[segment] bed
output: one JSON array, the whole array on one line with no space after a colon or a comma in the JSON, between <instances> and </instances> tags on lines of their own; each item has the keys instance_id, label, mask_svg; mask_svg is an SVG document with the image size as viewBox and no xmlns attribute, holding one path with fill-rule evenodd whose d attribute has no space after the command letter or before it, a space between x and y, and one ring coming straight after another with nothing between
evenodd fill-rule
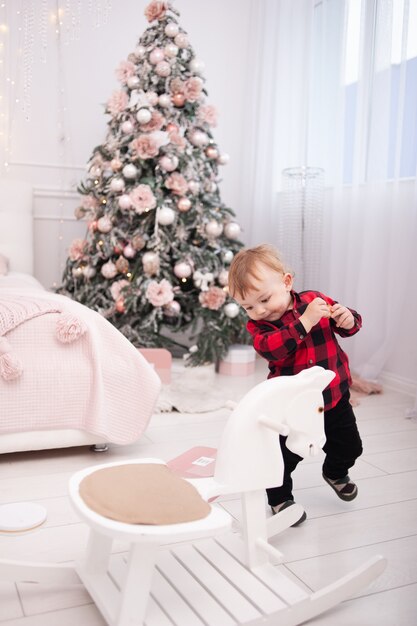
<instances>
[{"instance_id":1,"label":"bed","mask_svg":"<svg viewBox=\"0 0 417 626\"><path fill-rule=\"evenodd\" d=\"M128 444L137 440L145 430L154 408L160 389L160 380L151 366L132 344L99 314L68 298L48 291L33 277L32 192L30 187L17 181L0 181L0 252L3 262L3 273L0 277L0 453L89 445L103 450L106 443ZM9 269L5 268L6 258L9 262Z\"/></svg>"}]
</instances>

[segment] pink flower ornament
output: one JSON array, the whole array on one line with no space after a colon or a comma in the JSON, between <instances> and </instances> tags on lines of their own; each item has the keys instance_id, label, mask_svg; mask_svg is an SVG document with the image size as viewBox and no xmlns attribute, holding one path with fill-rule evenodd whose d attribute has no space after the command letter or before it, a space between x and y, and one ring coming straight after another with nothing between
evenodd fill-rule
<instances>
[{"instance_id":1,"label":"pink flower ornament","mask_svg":"<svg viewBox=\"0 0 417 626\"><path fill-rule=\"evenodd\" d=\"M220 288L215 286L211 286L207 291L200 292L199 296L199 300L202 307L207 308L211 310L219 310L224 303L226 299L226 293Z\"/></svg>"},{"instance_id":2,"label":"pink flower ornament","mask_svg":"<svg viewBox=\"0 0 417 626\"><path fill-rule=\"evenodd\" d=\"M140 184L132 190L129 195L132 205L136 211L136 212L140 214L148 210L154 209L156 206L156 199L149 185L144 184Z\"/></svg>"},{"instance_id":3,"label":"pink flower ornament","mask_svg":"<svg viewBox=\"0 0 417 626\"><path fill-rule=\"evenodd\" d=\"M74 239L69 248L68 253L70 260L74 262L80 260L84 256L86 244L87 242L83 239Z\"/></svg>"},{"instance_id":4,"label":"pink flower ornament","mask_svg":"<svg viewBox=\"0 0 417 626\"><path fill-rule=\"evenodd\" d=\"M163 19L169 6L169 2L162 0L153 0L146 8L144 12L146 18L150 22Z\"/></svg>"},{"instance_id":5,"label":"pink flower ornament","mask_svg":"<svg viewBox=\"0 0 417 626\"><path fill-rule=\"evenodd\" d=\"M154 307L158 307L166 305L172 302L174 298L174 294L172 286L167 279L162 279L159 283L153 279L148 286L145 294L147 299Z\"/></svg>"},{"instance_id":6,"label":"pink flower ornament","mask_svg":"<svg viewBox=\"0 0 417 626\"><path fill-rule=\"evenodd\" d=\"M107 109L110 114L115 117L126 109L128 105L129 99L127 93L123 91L114 91L107 103Z\"/></svg>"}]
</instances>

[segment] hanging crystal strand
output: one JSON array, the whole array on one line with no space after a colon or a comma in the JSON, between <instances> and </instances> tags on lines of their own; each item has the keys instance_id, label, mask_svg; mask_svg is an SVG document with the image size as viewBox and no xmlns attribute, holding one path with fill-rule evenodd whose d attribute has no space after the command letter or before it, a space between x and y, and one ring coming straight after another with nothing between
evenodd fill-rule
<instances>
[{"instance_id":1,"label":"hanging crystal strand","mask_svg":"<svg viewBox=\"0 0 417 626\"><path fill-rule=\"evenodd\" d=\"M42 63L46 63L47 54L48 38L48 13L47 0L41 0L41 4L39 12L39 30L40 52L40 59Z\"/></svg>"},{"instance_id":2,"label":"hanging crystal strand","mask_svg":"<svg viewBox=\"0 0 417 626\"><path fill-rule=\"evenodd\" d=\"M23 100L22 107L26 120L30 121L31 103L31 92L33 72L34 48L34 0L25 3L25 8L23 12Z\"/></svg>"}]
</instances>

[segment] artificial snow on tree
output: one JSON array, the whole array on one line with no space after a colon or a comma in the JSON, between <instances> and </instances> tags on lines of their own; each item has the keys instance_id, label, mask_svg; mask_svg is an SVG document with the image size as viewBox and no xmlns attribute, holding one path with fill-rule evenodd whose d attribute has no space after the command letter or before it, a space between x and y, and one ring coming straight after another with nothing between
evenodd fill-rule
<instances>
[{"instance_id":1,"label":"artificial snow on tree","mask_svg":"<svg viewBox=\"0 0 417 626\"><path fill-rule=\"evenodd\" d=\"M233 211L222 203L219 190L218 166L226 164L229 158L220 152L210 129L216 125L216 110L207 102L201 63L196 57L185 32L178 24L178 13L169 2L153 0L144 11L150 24L126 61L121 62L116 73L122 87L112 94L106 105L106 113L110 115L106 140L92 152L86 179L78 188L84 199L75 211L76 218L88 220L86 237L72 241L60 291L99 312L111 322L137 347L172 347L187 341L186 361L192 365L214 362L225 354L232 343L246 341L245 316L227 294L228 267L234 255L242 246L239 237L241 232Z\"/></svg>"}]
</instances>

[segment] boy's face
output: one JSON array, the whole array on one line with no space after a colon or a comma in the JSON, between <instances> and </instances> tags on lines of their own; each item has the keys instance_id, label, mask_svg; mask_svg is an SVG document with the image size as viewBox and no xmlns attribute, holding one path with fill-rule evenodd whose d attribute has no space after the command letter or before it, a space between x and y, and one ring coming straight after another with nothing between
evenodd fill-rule
<instances>
[{"instance_id":1,"label":"boy's face","mask_svg":"<svg viewBox=\"0 0 417 626\"><path fill-rule=\"evenodd\" d=\"M277 321L288 309L292 308L292 297L290 292L292 288L293 280L291 274L287 273L283 274L263 265L259 265L256 269L256 273L260 278L253 283L253 288L245 294L245 298L239 295L235 296L235 300L244 308L250 318L255 320Z\"/></svg>"}]
</instances>

